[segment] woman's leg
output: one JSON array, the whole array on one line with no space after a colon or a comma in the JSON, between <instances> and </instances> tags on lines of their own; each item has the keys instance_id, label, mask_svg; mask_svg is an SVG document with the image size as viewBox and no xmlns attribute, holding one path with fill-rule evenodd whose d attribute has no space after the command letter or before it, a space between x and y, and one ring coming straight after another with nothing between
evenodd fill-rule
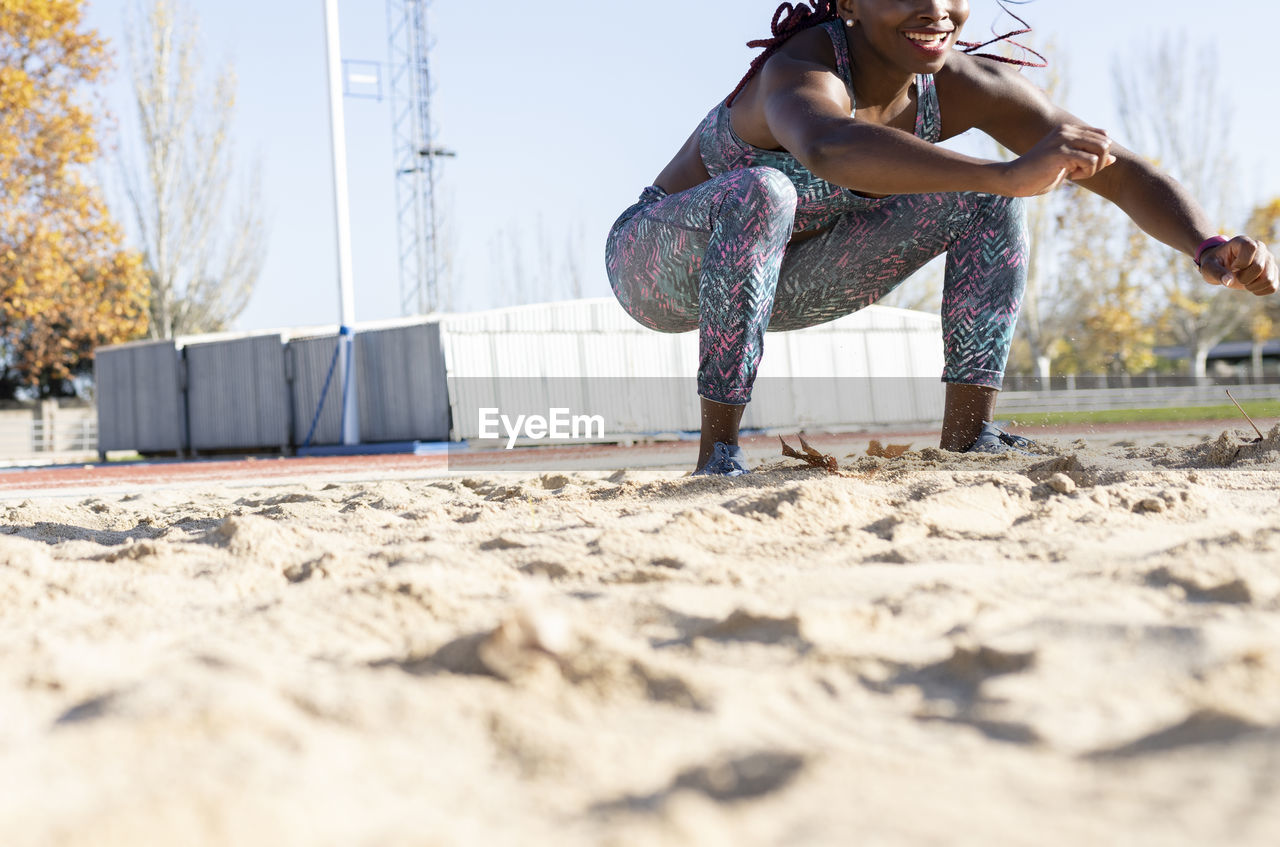
<instances>
[{"instance_id":1,"label":"woman's leg","mask_svg":"<svg viewBox=\"0 0 1280 847\"><path fill-rule=\"evenodd\" d=\"M949 249L941 312L946 363L943 379L949 384L940 444L943 449L958 451L968 449L977 438L984 422L992 420L1026 284L1028 243L1023 200L989 195L974 195L978 203L971 222Z\"/></svg>"},{"instance_id":2,"label":"woman's leg","mask_svg":"<svg viewBox=\"0 0 1280 847\"><path fill-rule=\"evenodd\" d=\"M742 408L749 400L762 352L764 331L770 319L782 257L793 226L796 202L795 188L782 172L768 168L749 168L726 173L694 188L650 202L616 225L609 238L606 258L611 285L623 308L641 324L666 333L699 329L698 393L703 399L703 426L699 468L708 460L716 440L735 445Z\"/></svg>"},{"instance_id":3,"label":"woman's leg","mask_svg":"<svg viewBox=\"0 0 1280 847\"><path fill-rule=\"evenodd\" d=\"M945 365L943 381L949 383L941 443L946 449L964 449L976 439L983 422L991 419L1025 285L1027 246L1024 209L1020 200L974 193L900 196L855 213L844 214L830 230L787 251L781 272L769 330L796 329L832 320L874 303L943 251L948 254L942 313Z\"/></svg>"}]
</instances>

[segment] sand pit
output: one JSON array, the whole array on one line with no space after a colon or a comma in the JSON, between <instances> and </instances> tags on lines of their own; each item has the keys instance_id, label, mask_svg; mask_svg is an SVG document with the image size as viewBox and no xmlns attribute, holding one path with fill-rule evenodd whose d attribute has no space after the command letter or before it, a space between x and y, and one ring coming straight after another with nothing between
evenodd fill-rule
<instances>
[{"instance_id":1,"label":"sand pit","mask_svg":"<svg viewBox=\"0 0 1280 847\"><path fill-rule=\"evenodd\" d=\"M752 450L761 471L737 480L687 478L683 471L501 474L239 488L178 486L130 494L0 500L0 831L5 845L912 845L1015 844L1272 845L1280 842L1280 427L1252 446L1233 431L1215 439L1050 440L1039 457L966 457L917 448L895 458L840 454L841 476Z\"/></svg>"}]
</instances>

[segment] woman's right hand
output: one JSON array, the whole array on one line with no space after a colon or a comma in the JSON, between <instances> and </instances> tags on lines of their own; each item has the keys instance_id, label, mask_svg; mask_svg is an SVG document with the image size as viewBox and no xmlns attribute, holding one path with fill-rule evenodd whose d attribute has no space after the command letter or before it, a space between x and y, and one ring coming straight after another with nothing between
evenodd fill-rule
<instances>
[{"instance_id":1,"label":"woman's right hand","mask_svg":"<svg viewBox=\"0 0 1280 847\"><path fill-rule=\"evenodd\" d=\"M1110 150L1111 142L1105 130L1073 125L1065 125L1046 136L1025 154L1010 162L999 165L998 188L994 193L1012 197L1030 197L1048 193L1060 186L1064 180L1083 180L1094 176L1117 160Z\"/></svg>"}]
</instances>

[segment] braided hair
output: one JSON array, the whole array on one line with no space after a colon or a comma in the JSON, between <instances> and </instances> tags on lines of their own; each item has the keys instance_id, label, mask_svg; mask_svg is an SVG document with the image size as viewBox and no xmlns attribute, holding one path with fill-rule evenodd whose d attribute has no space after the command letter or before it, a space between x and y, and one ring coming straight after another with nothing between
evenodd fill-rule
<instances>
[{"instance_id":1,"label":"braided hair","mask_svg":"<svg viewBox=\"0 0 1280 847\"><path fill-rule=\"evenodd\" d=\"M1032 32L1031 26L1022 18L1007 7L1006 1L1022 5L1032 0L997 0L1003 11L1019 23L1024 28L998 35L984 42L957 42L964 53L990 59L1002 63L1023 67L1042 68L1047 67L1048 61L1044 55L1031 48L1013 39ZM1039 62L1013 58L996 54L976 52L986 47L1002 41L1007 41L1015 47L1037 58Z\"/></svg>"},{"instance_id":2,"label":"braided hair","mask_svg":"<svg viewBox=\"0 0 1280 847\"><path fill-rule=\"evenodd\" d=\"M755 57L746 74L726 100L726 105L731 106L734 100L770 57L788 40L800 31L825 23L838 17L835 0L810 0L810 4L783 2L776 10L771 23L772 38L754 40L747 43L748 48L764 48L763 52Z\"/></svg>"},{"instance_id":3,"label":"braided hair","mask_svg":"<svg viewBox=\"0 0 1280 847\"><path fill-rule=\"evenodd\" d=\"M793 36L802 31L838 18L836 0L810 0L798 3L783 2L776 10L771 23L772 37L748 42L748 48L763 48L763 52L756 56L745 75L725 101L727 106L732 106L734 100L774 53ZM1020 23L1024 28L997 36L985 42L956 42L964 53L991 59L1003 63L1026 67L1047 67L1047 61L1043 55L1012 39L1033 31L1026 21L1007 8L1005 0L997 0L1004 11ZM1039 58L1039 62L1029 61L978 51L995 43L1006 40L1020 49ZM1006 0L1019 4L1030 0Z\"/></svg>"}]
</instances>

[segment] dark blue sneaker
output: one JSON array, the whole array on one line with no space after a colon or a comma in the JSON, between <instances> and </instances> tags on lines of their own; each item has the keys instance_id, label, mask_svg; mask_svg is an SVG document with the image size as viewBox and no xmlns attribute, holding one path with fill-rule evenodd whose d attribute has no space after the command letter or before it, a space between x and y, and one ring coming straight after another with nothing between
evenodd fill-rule
<instances>
[{"instance_id":1,"label":"dark blue sneaker","mask_svg":"<svg viewBox=\"0 0 1280 847\"><path fill-rule=\"evenodd\" d=\"M1033 446L1033 442L1029 439L1008 433L1003 430L993 422L986 422L976 440L964 453L983 453L994 454L1013 453L1021 455L1035 455L1027 449Z\"/></svg>"},{"instance_id":2,"label":"dark blue sneaker","mask_svg":"<svg viewBox=\"0 0 1280 847\"><path fill-rule=\"evenodd\" d=\"M716 442L713 448L713 455L702 468L694 472L692 476L724 476L733 477L750 473L745 463L745 456L739 446Z\"/></svg>"}]
</instances>

